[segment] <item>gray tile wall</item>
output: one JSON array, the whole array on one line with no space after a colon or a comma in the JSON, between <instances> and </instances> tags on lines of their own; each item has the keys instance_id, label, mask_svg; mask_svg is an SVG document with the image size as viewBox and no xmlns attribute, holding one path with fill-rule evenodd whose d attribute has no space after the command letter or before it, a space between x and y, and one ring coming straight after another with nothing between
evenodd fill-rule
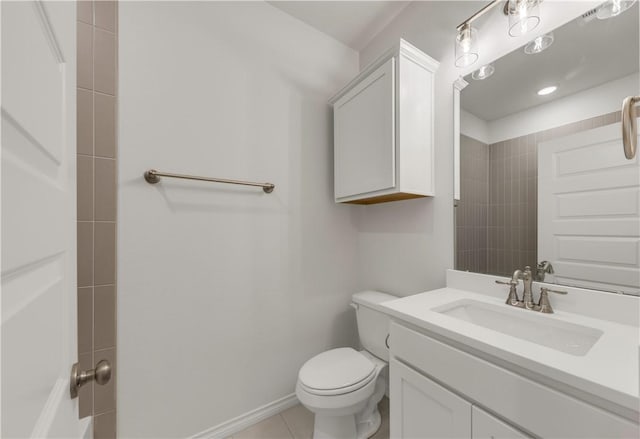
<instances>
[{"instance_id":1,"label":"gray tile wall","mask_svg":"<svg viewBox=\"0 0 640 439\"><path fill-rule=\"evenodd\" d=\"M537 148L538 143L589 129L620 122L620 112L614 112L570 124L488 145L461 134L461 198L456 209L456 269L501 275L510 275L515 269L529 265L534 268L537 263Z\"/></svg>"},{"instance_id":2,"label":"gray tile wall","mask_svg":"<svg viewBox=\"0 0 640 439\"><path fill-rule=\"evenodd\" d=\"M460 144L461 188L461 198L456 207L456 269L483 273L487 271L487 255L488 237L487 233L489 198L489 163L490 153L488 145L466 136L462 135Z\"/></svg>"},{"instance_id":3,"label":"gray tile wall","mask_svg":"<svg viewBox=\"0 0 640 439\"><path fill-rule=\"evenodd\" d=\"M103 358L111 362L114 372L111 381L106 386L87 385L80 390L80 417L94 416L94 438L114 438L116 433L116 286L116 201L117 193L116 180L117 164L116 160L117 38L117 3L113 1L83 1L77 2L77 203L78 277L78 346L79 362L82 369L90 369Z\"/></svg>"}]
</instances>

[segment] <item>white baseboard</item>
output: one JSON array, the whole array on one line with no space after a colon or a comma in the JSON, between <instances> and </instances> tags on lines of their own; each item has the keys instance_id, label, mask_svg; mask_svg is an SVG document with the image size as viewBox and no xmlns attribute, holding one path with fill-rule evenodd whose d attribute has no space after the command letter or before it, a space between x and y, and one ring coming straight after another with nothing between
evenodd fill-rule
<instances>
[{"instance_id":1,"label":"white baseboard","mask_svg":"<svg viewBox=\"0 0 640 439\"><path fill-rule=\"evenodd\" d=\"M223 439L245 429L246 428L261 421L285 410L299 403L295 393L293 393L249 412L205 430L192 436L191 439Z\"/></svg>"}]
</instances>

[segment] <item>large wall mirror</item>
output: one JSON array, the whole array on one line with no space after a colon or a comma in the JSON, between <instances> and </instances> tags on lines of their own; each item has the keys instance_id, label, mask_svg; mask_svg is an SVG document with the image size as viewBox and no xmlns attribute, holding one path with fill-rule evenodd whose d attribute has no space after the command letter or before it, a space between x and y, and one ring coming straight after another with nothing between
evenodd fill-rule
<instances>
[{"instance_id":1,"label":"large wall mirror","mask_svg":"<svg viewBox=\"0 0 640 439\"><path fill-rule=\"evenodd\" d=\"M456 269L509 277L515 269L530 265L537 280L587 288L638 295L640 291L640 160L627 160L623 153L620 110L624 96L639 95L639 7L638 3L618 16L606 18L591 11L464 77L469 84L462 90L460 98L460 197L456 209Z\"/></svg>"}]
</instances>

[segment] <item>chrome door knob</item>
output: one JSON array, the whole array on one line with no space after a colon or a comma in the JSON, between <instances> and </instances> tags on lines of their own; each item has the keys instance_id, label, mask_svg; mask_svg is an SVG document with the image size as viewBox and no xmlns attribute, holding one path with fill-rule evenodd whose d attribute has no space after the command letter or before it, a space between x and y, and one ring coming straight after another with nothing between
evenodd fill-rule
<instances>
[{"instance_id":1,"label":"chrome door knob","mask_svg":"<svg viewBox=\"0 0 640 439\"><path fill-rule=\"evenodd\" d=\"M70 381L70 393L71 399L77 398L79 389L88 382L94 381L100 385L106 385L110 380L112 371L110 363L106 360L102 360L97 363L95 368L79 372L78 363L75 363L72 367Z\"/></svg>"}]
</instances>

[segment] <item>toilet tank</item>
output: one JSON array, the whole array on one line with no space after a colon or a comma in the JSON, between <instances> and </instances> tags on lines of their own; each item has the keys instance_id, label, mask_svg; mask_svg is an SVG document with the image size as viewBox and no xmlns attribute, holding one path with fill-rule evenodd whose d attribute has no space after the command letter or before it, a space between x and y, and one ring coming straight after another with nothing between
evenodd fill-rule
<instances>
[{"instance_id":1,"label":"toilet tank","mask_svg":"<svg viewBox=\"0 0 640 439\"><path fill-rule=\"evenodd\" d=\"M357 324L360 341L364 349L379 358L385 361L389 362L389 356L387 344L387 337L389 333L390 320L389 316L380 311L380 303L392 300L399 298L398 297L385 293L374 291L365 291L357 293L352 296L353 305L356 310Z\"/></svg>"}]
</instances>

